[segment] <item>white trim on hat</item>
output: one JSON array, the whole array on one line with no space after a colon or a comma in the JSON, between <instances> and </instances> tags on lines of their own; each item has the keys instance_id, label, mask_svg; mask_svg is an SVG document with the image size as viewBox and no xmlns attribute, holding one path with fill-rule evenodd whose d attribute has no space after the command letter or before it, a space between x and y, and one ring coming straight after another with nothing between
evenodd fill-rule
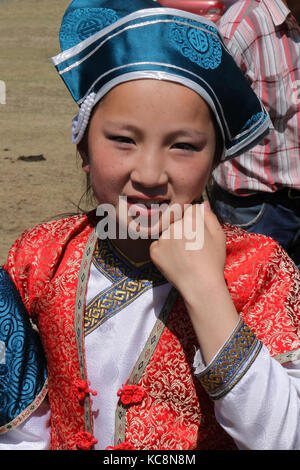
<instances>
[{"instance_id":1,"label":"white trim on hat","mask_svg":"<svg viewBox=\"0 0 300 470\"><path fill-rule=\"evenodd\" d=\"M222 134L223 141L225 142L224 127L220 120L219 115L215 107L215 104L207 91L198 84L191 80L180 75L172 74L167 72L152 70L147 71L136 71L123 74L109 81L102 87L100 89L96 95L93 92L93 106L114 87L122 83L134 80L143 79L152 79L169 81L179 83L193 90L205 100L212 110L213 112ZM219 102L219 107L223 116L224 125L225 126L231 141L231 135L223 114L223 111L217 97L215 96L216 102ZM84 131L80 125L80 129L74 122L74 130L76 127L76 134L83 135ZM89 117L85 114L85 119L82 118L82 123L84 122L86 127ZM82 107L91 94L90 92L84 97ZM73 133L73 142L78 143L79 141L77 137ZM213 90L210 91L215 95ZM208 87L209 85L205 82ZM78 115L80 115L80 111Z\"/></svg>"},{"instance_id":2,"label":"white trim on hat","mask_svg":"<svg viewBox=\"0 0 300 470\"><path fill-rule=\"evenodd\" d=\"M136 63L132 63L124 65L111 69L100 76L94 82L81 100L77 101L79 105L84 102L86 98L91 92L97 82L109 74L132 66L143 65L164 66L174 70L174 74L167 72L155 70L137 71L130 72L119 76L105 84L97 93L97 100L101 99L112 87L125 81L129 81L131 79L146 78L150 78L162 80L166 80L180 83L192 89L206 100L216 115L218 116L215 105L207 92L198 84L192 80L176 74L176 70L184 72L195 77L198 81L201 80L210 90L219 106L226 129L227 135L231 141L232 140L232 136L224 115L223 110L218 98L209 84L200 76L188 70L171 64L151 62L140 62ZM109 85L114 82L114 85Z\"/></svg>"}]
</instances>

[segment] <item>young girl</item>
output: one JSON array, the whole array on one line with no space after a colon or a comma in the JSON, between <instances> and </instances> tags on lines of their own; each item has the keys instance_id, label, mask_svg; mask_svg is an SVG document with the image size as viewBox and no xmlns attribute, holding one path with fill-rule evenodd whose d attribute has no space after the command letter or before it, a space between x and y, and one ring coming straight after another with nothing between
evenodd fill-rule
<instances>
[{"instance_id":1,"label":"young girl","mask_svg":"<svg viewBox=\"0 0 300 470\"><path fill-rule=\"evenodd\" d=\"M300 445L299 395L300 391L299 350L299 271L276 243L265 236L251 235L228 225L221 226L207 203L199 202L214 167L224 159L235 158L265 135L269 125L267 114L226 49L215 26L205 19L182 11L162 8L150 0L121 1L73 0L65 13L60 32L62 52L52 61L81 110L73 123L72 132L99 206L97 211L43 224L23 234L12 247L5 269L10 273L34 322L38 327L47 359L49 409L39 414L40 434L46 441L51 432L51 449L181 449L297 449ZM6 448L26 448L26 444L14 434L18 428L6 433ZM23 423L23 434L36 414ZM51 429L46 428L51 413Z\"/></svg>"}]
</instances>

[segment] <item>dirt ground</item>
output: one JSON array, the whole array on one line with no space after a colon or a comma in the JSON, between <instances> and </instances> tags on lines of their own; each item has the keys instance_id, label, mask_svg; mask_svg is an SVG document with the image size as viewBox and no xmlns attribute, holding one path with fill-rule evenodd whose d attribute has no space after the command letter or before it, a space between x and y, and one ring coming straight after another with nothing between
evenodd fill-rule
<instances>
[{"instance_id":1,"label":"dirt ground","mask_svg":"<svg viewBox=\"0 0 300 470\"><path fill-rule=\"evenodd\" d=\"M5 105L0 99L0 233L1 237L0 252L0 265L5 262L9 248L18 236L25 230L43 221L50 220L61 213L76 212L76 206L85 190L85 180L75 148L71 141L71 120L77 112L76 106L51 62L51 57L59 53L58 33L62 16L70 0L0 0L0 81L5 83Z\"/></svg>"}]
</instances>

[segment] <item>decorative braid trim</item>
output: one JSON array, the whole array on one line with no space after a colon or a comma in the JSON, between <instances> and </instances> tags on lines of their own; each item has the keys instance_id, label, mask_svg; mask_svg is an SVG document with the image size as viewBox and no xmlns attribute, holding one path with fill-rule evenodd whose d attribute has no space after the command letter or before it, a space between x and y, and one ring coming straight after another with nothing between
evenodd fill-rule
<instances>
[{"instance_id":1,"label":"decorative braid trim","mask_svg":"<svg viewBox=\"0 0 300 470\"><path fill-rule=\"evenodd\" d=\"M41 390L30 405L28 406L18 415L11 421L5 425L0 427L0 435L12 430L16 428L24 422L31 414L35 412L42 403L46 397L48 392L48 379L46 379L44 384Z\"/></svg>"},{"instance_id":2,"label":"decorative braid trim","mask_svg":"<svg viewBox=\"0 0 300 470\"><path fill-rule=\"evenodd\" d=\"M262 347L262 344L241 318L232 334L213 360L206 369L197 376L203 387L214 401L224 396L238 383L254 361Z\"/></svg>"},{"instance_id":3,"label":"decorative braid trim","mask_svg":"<svg viewBox=\"0 0 300 470\"><path fill-rule=\"evenodd\" d=\"M86 98L82 104L79 112L72 122L72 140L74 144L78 144L81 140L86 129L90 118L91 112L94 106L96 94L91 92Z\"/></svg>"},{"instance_id":4,"label":"decorative braid trim","mask_svg":"<svg viewBox=\"0 0 300 470\"><path fill-rule=\"evenodd\" d=\"M276 355L274 358L275 359L281 364L286 364L294 362L300 360L300 349L295 350L291 351L290 351Z\"/></svg>"}]
</instances>

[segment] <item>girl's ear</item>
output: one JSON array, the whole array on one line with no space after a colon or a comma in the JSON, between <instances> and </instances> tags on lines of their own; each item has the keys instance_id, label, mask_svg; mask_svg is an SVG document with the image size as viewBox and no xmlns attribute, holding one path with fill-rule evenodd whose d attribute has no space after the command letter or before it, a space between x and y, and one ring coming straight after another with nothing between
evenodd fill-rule
<instances>
[{"instance_id":1,"label":"girl's ear","mask_svg":"<svg viewBox=\"0 0 300 470\"><path fill-rule=\"evenodd\" d=\"M90 165L88 151L87 134L86 132L82 139L77 145L77 149L82 159L82 168L84 172L88 174L90 171Z\"/></svg>"}]
</instances>

